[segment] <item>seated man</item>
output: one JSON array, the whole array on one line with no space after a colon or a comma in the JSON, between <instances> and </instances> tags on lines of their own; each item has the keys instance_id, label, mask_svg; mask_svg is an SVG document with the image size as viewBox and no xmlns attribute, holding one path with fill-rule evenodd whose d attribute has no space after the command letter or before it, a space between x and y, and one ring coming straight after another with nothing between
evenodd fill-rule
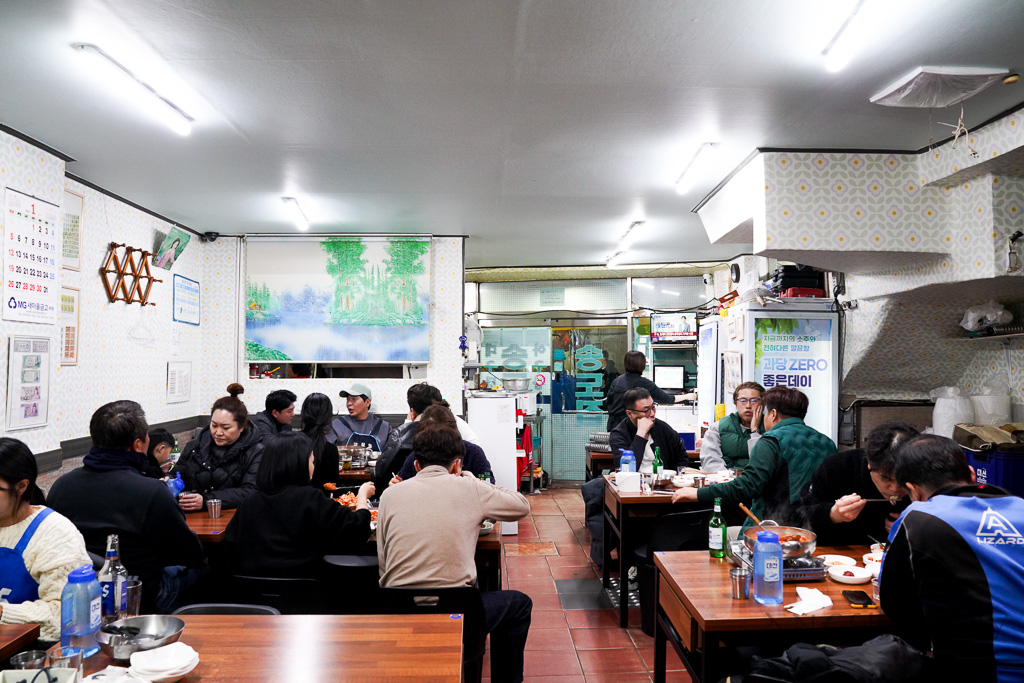
<instances>
[{"instance_id":1,"label":"seated man","mask_svg":"<svg viewBox=\"0 0 1024 683\"><path fill-rule=\"evenodd\" d=\"M764 432L760 427L764 388L756 382L745 382L735 388L733 395L736 412L726 416L710 426L704 436L700 452L701 464L701 471L710 473L723 471L727 469L741 469L747 466L751 451Z\"/></svg>"},{"instance_id":2,"label":"seated man","mask_svg":"<svg viewBox=\"0 0 1024 683\"><path fill-rule=\"evenodd\" d=\"M162 481L145 477L140 470L145 466L148 437L148 427L142 407L134 401L123 400L106 404L96 411L89 422L93 446L83 461L83 466L59 477L50 490L46 504L71 520L83 535L88 551L101 557L105 554L108 534L118 534L122 561L129 575L137 575L143 583L141 613L157 612L157 600L166 567L177 566L201 567L205 558L201 542L187 525L184 514Z\"/></svg>"},{"instance_id":3,"label":"seated man","mask_svg":"<svg viewBox=\"0 0 1024 683\"><path fill-rule=\"evenodd\" d=\"M470 472L478 478L494 483L494 479L491 466L482 448L477 445L464 441L465 451L461 464L461 470ZM418 432L439 427L446 427L453 430L458 431L457 424L454 416L450 409L442 405L436 404L427 408L423 413ZM407 457L401 469L389 483L390 485L415 477L417 472L415 467L416 455L413 450Z\"/></svg>"},{"instance_id":4,"label":"seated man","mask_svg":"<svg viewBox=\"0 0 1024 683\"><path fill-rule=\"evenodd\" d=\"M347 415L340 415L332 422L332 431L326 440L339 446L356 445L367 447L380 452L390 437L391 425L380 417L370 413L372 398L371 390L363 384L353 384L350 389L339 392L339 396L346 399Z\"/></svg>"},{"instance_id":5,"label":"seated man","mask_svg":"<svg viewBox=\"0 0 1024 683\"><path fill-rule=\"evenodd\" d=\"M442 427L421 431L414 441L417 477L388 489L381 495L377 533L381 587L456 587L477 585L477 572L474 558L481 523L487 519L517 521L530 513L530 504L522 494L494 486L461 469L464 444L457 431ZM487 630L491 637L491 681L522 681L524 650L531 618L532 600L517 590L482 592Z\"/></svg>"},{"instance_id":6,"label":"seated man","mask_svg":"<svg viewBox=\"0 0 1024 683\"><path fill-rule=\"evenodd\" d=\"M432 387L425 383L411 385L407 391L407 402L409 406L407 421L392 431L380 455L373 480L377 491L384 492L394 474L401 468L412 451L413 440L417 433L420 417L434 402Z\"/></svg>"},{"instance_id":7,"label":"seated man","mask_svg":"<svg viewBox=\"0 0 1024 683\"><path fill-rule=\"evenodd\" d=\"M679 434L667 423L655 417L656 405L648 389L635 387L626 391L623 397L626 419L621 421L610 433L609 440L617 470L623 450L632 450L636 459L638 472L653 472L654 448L659 448L663 466L667 469L679 469L685 466L687 459Z\"/></svg>"},{"instance_id":8,"label":"seated man","mask_svg":"<svg viewBox=\"0 0 1024 683\"><path fill-rule=\"evenodd\" d=\"M291 424L294 416L297 397L293 392L285 389L279 389L269 393L265 400L265 410L250 416L250 421L259 431L261 440L266 441L269 437L281 432L293 430Z\"/></svg>"},{"instance_id":9,"label":"seated man","mask_svg":"<svg viewBox=\"0 0 1024 683\"><path fill-rule=\"evenodd\" d=\"M677 490L673 495L673 502L698 502L712 504L715 498L722 498L724 504L736 504L748 499L753 501L752 512L761 519L771 519L783 526L795 521L792 509L801 491L822 461L836 452L836 447L830 438L803 423L809 404L807 396L798 390L783 386L777 386L768 390L763 397L763 416L766 432L753 449L749 463L741 475L731 481L703 487L699 489L688 487ZM743 527L751 526L752 522L747 518Z\"/></svg>"},{"instance_id":10,"label":"seated man","mask_svg":"<svg viewBox=\"0 0 1024 683\"><path fill-rule=\"evenodd\" d=\"M643 387L632 387L624 393L622 401L626 417L610 432L609 441L615 461L615 470L619 468L622 450L632 450L636 459L638 472L653 472L654 447L659 448L664 469L683 469L687 461L687 456L679 435L670 425L655 417L656 405L651 393ZM591 559L599 569L603 564L603 524L604 478L600 477L585 483L581 488L581 494L584 500L586 525L591 535Z\"/></svg>"},{"instance_id":11,"label":"seated man","mask_svg":"<svg viewBox=\"0 0 1024 683\"><path fill-rule=\"evenodd\" d=\"M868 543L870 538L881 539L887 536L893 523L908 503L905 498L907 492L894 476L895 457L899 447L918 434L917 429L907 423L893 421L881 424L871 431L867 438L864 449L847 450L826 458L813 474L810 482L802 492L799 503L798 524L815 531L819 545L843 545Z\"/></svg>"},{"instance_id":12,"label":"seated man","mask_svg":"<svg viewBox=\"0 0 1024 683\"><path fill-rule=\"evenodd\" d=\"M889 537L891 545L884 558L880 579L881 607L913 645L932 652L935 675L927 680L990 681L1019 681L1024 671L1024 613L1017 603L1024 590L1024 500L994 486L978 485L960 447L953 440L935 435L920 435L907 442L896 455L895 474L914 501L892 528Z\"/></svg>"}]
</instances>

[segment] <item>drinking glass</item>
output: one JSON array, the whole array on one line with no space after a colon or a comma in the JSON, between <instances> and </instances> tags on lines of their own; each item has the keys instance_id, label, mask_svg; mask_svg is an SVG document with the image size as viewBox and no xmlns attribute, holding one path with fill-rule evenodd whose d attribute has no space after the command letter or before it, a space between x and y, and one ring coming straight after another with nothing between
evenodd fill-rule
<instances>
[{"instance_id":1,"label":"drinking glass","mask_svg":"<svg viewBox=\"0 0 1024 683\"><path fill-rule=\"evenodd\" d=\"M15 655L10 658L11 666L15 669L40 669L45 665L47 653L42 650L29 650Z\"/></svg>"},{"instance_id":2,"label":"drinking glass","mask_svg":"<svg viewBox=\"0 0 1024 683\"><path fill-rule=\"evenodd\" d=\"M48 657L48 666L51 668L58 668L71 669L76 671L77 675L76 681L80 681L82 677L83 649L76 647L65 647L58 644L51 648L47 653Z\"/></svg>"},{"instance_id":3,"label":"drinking glass","mask_svg":"<svg viewBox=\"0 0 1024 683\"><path fill-rule=\"evenodd\" d=\"M140 580L129 580L126 586L126 603L123 617L128 617L139 616L141 599L142 583Z\"/></svg>"},{"instance_id":4,"label":"drinking glass","mask_svg":"<svg viewBox=\"0 0 1024 683\"><path fill-rule=\"evenodd\" d=\"M350 471L352 468L352 455L351 451L346 450L340 454L342 469L344 471Z\"/></svg>"}]
</instances>

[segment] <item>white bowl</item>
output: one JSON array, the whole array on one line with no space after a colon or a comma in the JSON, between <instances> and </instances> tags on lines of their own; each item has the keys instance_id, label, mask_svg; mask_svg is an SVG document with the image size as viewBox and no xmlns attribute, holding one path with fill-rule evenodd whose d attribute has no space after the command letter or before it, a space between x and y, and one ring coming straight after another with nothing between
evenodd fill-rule
<instances>
[{"instance_id":1,"label":"white bowl","mask_svg":"<svg viewBox=\"0 0 1024 683\"><path fill-rule=\"evenodd\" d=\"M882 560L882 552L872 552L863 555L862 560L866 567L869 563L880 563Z\"/></svg>"},{"instance_id":2,"label":"white bowl","mask_svg":"<svg viewBox=\"0 0 1024 683\"><path fill-rule=\"evenodd\" d=\"M829 576L838 583L849 584L854 585L868 583L872 578L872 573L870 569L853 565L838 565L829 567L828 572ZM847 575L849 572L853 576Z\"/></svg>"}]
</instances>

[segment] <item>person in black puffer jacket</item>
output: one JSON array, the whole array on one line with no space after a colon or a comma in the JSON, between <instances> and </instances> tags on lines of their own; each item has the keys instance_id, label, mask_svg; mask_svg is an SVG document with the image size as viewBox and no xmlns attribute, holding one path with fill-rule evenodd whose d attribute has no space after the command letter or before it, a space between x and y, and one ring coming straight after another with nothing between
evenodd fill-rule
<instances>
[{"instance_id":1,"label":"person in black puffer jacket","mask_svg":"<svg viewBox=\"0 0 1024 683\"><path fill-rule=\"evenodd\" d=\"M208 499L220 499L224 509L236 508L249 495L256 490L256 477L263 451L260 433L249 423L247 407L236 397L245 391L241 384L234 383L227 387L229 396L218 399L212 407L210 426L202 429L197 436L187 444L176 466L176 471L181 473L187 493L182 493L178 498L181 508L186 511L202 510Z\"/></svg>"}]
</instances>

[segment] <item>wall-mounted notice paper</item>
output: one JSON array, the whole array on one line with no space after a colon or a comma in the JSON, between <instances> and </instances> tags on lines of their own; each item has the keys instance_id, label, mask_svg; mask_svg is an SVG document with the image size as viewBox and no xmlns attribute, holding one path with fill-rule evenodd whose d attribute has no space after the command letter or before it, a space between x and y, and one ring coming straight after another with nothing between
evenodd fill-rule
<instances>
[{"instance_id":1,"label":"wall-mounted notice paper","mask_svg":"<svg viewBox=\"0 0 1024 683\"><path fill-rule=\"evenodd\" d=\"M173 321L196 325L200 325L200 290L198 282L182 276L175 274L173 281Z\"/></svg>"},{"instance_id":2,"label":"wall-mounted notice paper","mask_svg":"<svg viewBox=\"0 0 1024 683\"><path fill-rule=\"evenodd\" d=\"M7 187L4 207L5 231L3 253L4 260L2 314L3 320L54 324L57 320L59 305L58 253L61 242L62 220L60 207Z\"/></svg>"},{"instance_id":3,"label":"wall-mounted notice paper","mask_svg":"<svg viewBox=\"0 0 1024 683\"><path fill-rule=\"evenodd\" d=\"M188 401L190 397L191 367L191 362L168 362L167 367L167 403L176 403Z\"/></svg>"},{"instance_id":4,"label":"wall-mounted notice paper","mask_svg":"<svg viewBox=\"0 0 1024 683\"><path fill-rule=\"evenodd\" d=\"M79 272L81 263L80 255L81 237L81 228L84 200L82 195L65 190L63 212L64 210L62 248L62 268Z\"/></svg>"},{"instance_id":5,"label":"wall-mounted notice paper","mask_svg":"<svg viewBox=\"0 0 1024 683\"><path fill-rule=\"evenodd\" d=\"M77 365L78 361L79 335L79 314L80 290L76 288L61 287L61 313L60 317L61 325L61 365Z\"/></svg>"},{"instance_id":6,"label":"wall-mounted notice paper","mask_svg":"<svg viewBox=\"0 0 1024 683\"><path fill-rule=\"evenodd\" d=\"M11 336L9 349L7 411L7 430L11 431L47 425L50 354L50 339L43 337Z\"/></svg>"}]
</instances>

